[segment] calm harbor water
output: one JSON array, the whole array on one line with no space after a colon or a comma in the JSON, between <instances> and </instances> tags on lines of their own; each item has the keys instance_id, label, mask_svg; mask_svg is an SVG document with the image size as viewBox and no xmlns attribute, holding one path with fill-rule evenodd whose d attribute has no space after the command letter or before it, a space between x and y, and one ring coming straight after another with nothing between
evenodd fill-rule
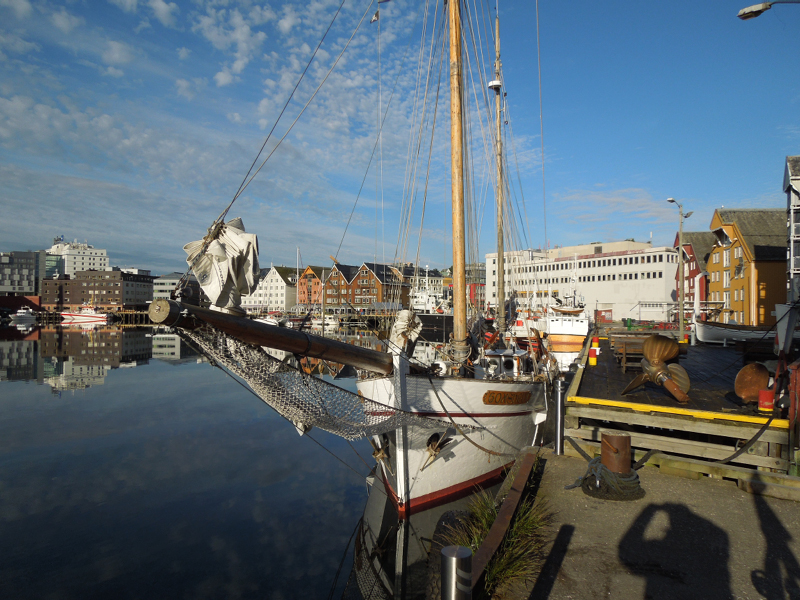
<instances>
[{"instance_id":1,"label":"calm harbor water","mask_svg":"<svg viewBox=\"0 0 800 600\"><path fill-rule=\"evenodd\" d=\"M351 534L364 509L366 498L365 474L374 462L368 442L353 444L364 458L364 463L345 441L315 429L313 437L353 468L349 469L312 440L299 436L293 426L223 372L198 359L168 336L151 335L150 329L96 331L55 329L21 332L8 327L0 332L0 598L327 598ZM339 596L352 563L352 552L345 559L334 598ZM343 380L343 386L354 389L354 380Z\"/></svg>"}]
</instances>

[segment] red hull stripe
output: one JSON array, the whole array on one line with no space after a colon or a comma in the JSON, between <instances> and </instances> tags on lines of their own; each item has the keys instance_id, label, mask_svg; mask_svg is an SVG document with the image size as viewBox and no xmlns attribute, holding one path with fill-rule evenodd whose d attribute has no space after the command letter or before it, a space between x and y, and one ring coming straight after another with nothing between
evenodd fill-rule
<instances>
[{"instance_id":1,"label":"red hull stripe","mask_svg":"<svg viewBox=\"0 0 800 600\"><path fill-rule=\"evenodd\" d=\"M503 413L479 413L473 412L469 413L457 412L450 412L448 416L455 417L469 417L482 418L513 417L529 415L534 411L530 410L526 410L528 411ZM447 417L449 413L442 412L412 411L414 415L426 417Z\"/></svg>"},{"instance_id":2,"label":"red hull stripe","mask_svg":"<svg viewBox=\"0 0 800 600\"><path fill-rule=\"evenodd\" d=\"M399 518L404 519L414 513L421 512L451 502L469 495L475 492L500 482L503 478L503 473L513 465L513 461L492 471L453 486L415 498L403 505L399 505L397 494L383 475L382 479L388 495L397 509Z\"/></svg>"}]
</instances>

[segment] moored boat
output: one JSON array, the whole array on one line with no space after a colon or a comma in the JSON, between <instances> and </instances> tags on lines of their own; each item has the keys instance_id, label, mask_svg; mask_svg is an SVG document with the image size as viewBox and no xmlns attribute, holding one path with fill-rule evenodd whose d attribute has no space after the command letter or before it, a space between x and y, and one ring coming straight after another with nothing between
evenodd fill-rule
<instances>
[{"instance_id":1,"label":"moored boat","mask_svg":"<svg viewBox=\"0 0 800 600\"><path fill-rule=\"evenodd\" d=\"M63 324L78 323L94 323L105 324L109 322L110 316L108 313L99 312L96 307L90 306L85 306L76 312L66 311L61 313Z\"/></svg>"},{"instance_id":2,"label":"moored boat","mask_svg":"<svg viewBox=\"0 0 800 600\"><path fill-rule=\"evenodd\" d=\"M706 343L723 344L727 342L747 341L774 340L776 334L774 326L750 326L731 323L725 323L697 320L694 324L696 337L701 342ZM795 330L793 339L800 340L800 331Z\"/></svg>"},{"instance_id":3,"label":"moored boat","mask_svg":"<svg viewBox=\"0 0 800 600\"><path fill-rule=\"evenodd\" d=\"M12 323L16 325L27 324L32 324L36 322L36 315L31 308L26 306L19 309L16 313L12 314L10 318Z\"/></svg>"}]
</instances>

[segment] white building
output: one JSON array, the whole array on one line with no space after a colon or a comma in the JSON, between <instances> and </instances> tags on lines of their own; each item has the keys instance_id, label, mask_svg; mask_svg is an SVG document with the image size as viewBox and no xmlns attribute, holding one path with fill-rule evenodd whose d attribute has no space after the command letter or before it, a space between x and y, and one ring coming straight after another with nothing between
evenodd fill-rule
<instances>
[{"instance_id":1,"label":"white building","mask_svg":"<svg viewBox=\"0 0 800 600\"><path fill-rule=\"evenodd\" d=\"M76 240L72 242L64 242L63 237L54 239L54 245L46 251L48 255L59 257L56 273L47 273L51 277L58 274L69 275L72 279L77 271L94 270L102 271L109 270L109 261L106 249L97 249L86 243L80 243Z\"/></svg>"},{"instance_id":2,"label":"white building","mask_svg":"<svg viewBox=\"0 0 800 600\"><path fill-rule=\"evenodd\" d=\"M650 243L625 241L564 247L545 251L505 251L505 286L506 300L514 296L523 304L549 304L557 297L562 298L575 294L589 311L611 311L612 319L667 320L675 304L675 281L678 259L676 249L669 247L653 247ZM491 306L497 305L497 253L488 253L486 257L486 289L487 303Z\"/></svg>"},{"instance_id":3,"label":"white building","mask_svg":"<svg viewBox=\"0 0 800 600\"><path fill-rule=\"evenodd\" d=\"M249 313L256 313L278 311L288 311L297 304L297 269L293 267L274 266L269 269L262 269L262 275L257 288L252 294L242 297L241 307Z\"/></svg>"}]
</instances>

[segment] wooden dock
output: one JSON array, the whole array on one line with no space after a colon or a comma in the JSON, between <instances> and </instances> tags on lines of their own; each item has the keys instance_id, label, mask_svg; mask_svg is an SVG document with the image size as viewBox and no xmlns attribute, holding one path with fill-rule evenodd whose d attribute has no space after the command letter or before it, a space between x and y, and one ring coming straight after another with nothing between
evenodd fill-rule
<instances>
[{"instance_id":1,"label":"wooden dock","mask_svg":"<svg viewBox=\"0 0 800 600\"><path fill-rule=\"evenodd\" d=\"M588 454L599 454L600 431L611 429L629 432L637 459L650 450L659 450L647 463L661 465L671 472L692 477L706 476L731 478L741 482L740 487L748 489L749 474L756 473L763 478L769 472L780 479L756 486L762 492L800 499L800 478L787 475L792 472L794 459L789 436L790 420L761 415L753 405L747 405L734 394L734 378L745 362L743 354L733 347L725 348L683 344L679 362L686 369L691 381L689 405L681 405L662 387L649 383L622 397L621 392L640 371L630 371L636 358L619 352L619 340L614 340L617 351L612 348L610 338L601 337L597 366L589 366L586 352L566 396L565 436L574 439ZM760 432L759 438L737 457L729 457ZM569 444L565 444L565 452L578 454Z\"/></svg>"}]
</instances>

